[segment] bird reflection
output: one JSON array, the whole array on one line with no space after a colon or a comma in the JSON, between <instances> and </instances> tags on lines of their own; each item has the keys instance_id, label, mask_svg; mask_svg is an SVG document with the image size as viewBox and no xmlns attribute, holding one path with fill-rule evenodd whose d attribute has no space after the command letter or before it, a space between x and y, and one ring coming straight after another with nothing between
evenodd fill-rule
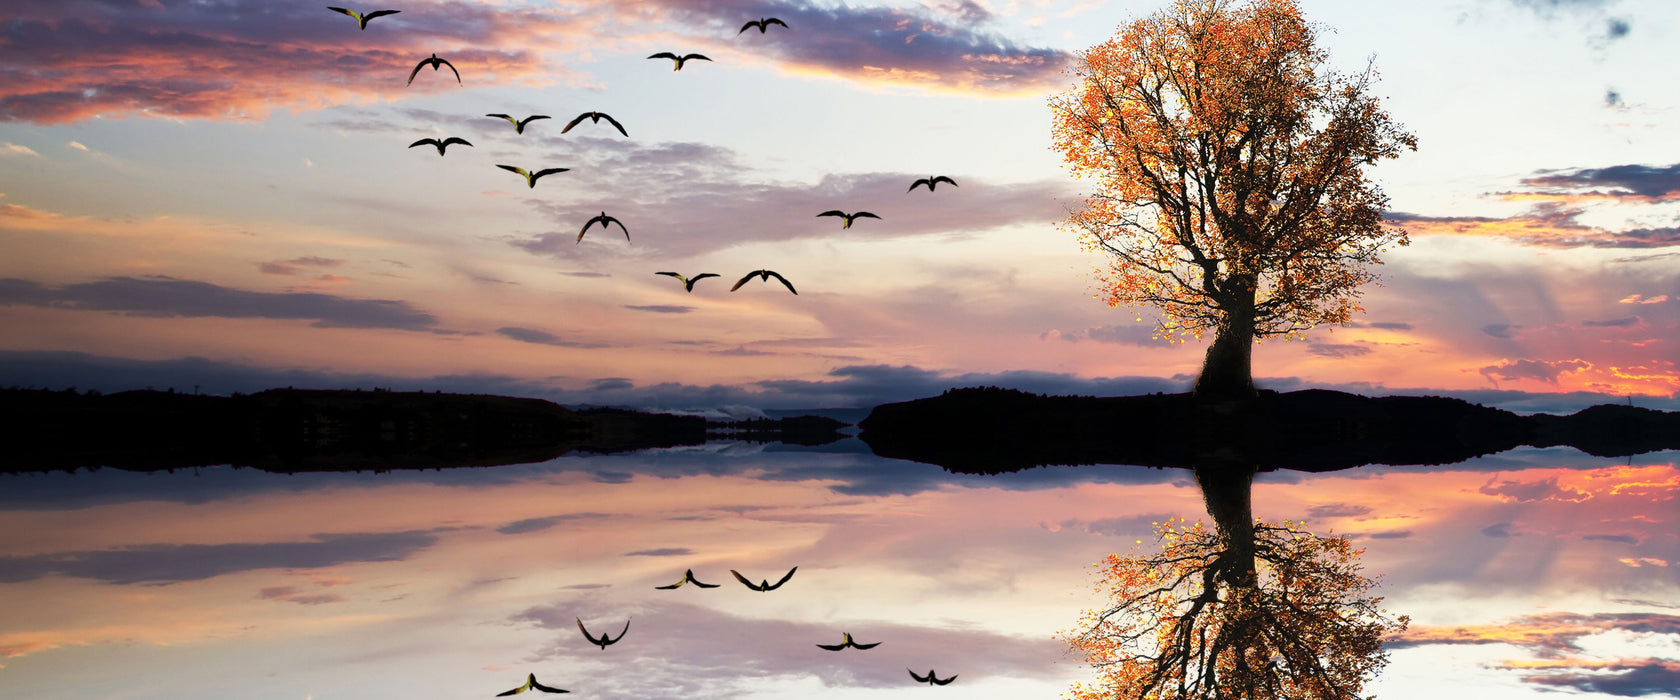
<instances>
[{"instance_id":1,"label":"bird reflection","mask_svg":"<svg viewBox=\"0 0 1680 700\"><path fill-rule=\"evenodd\" d=\"M674 584L656 587L656 589L663 590L675 589L687 583L691 583L702 588L714 588L719 587L719 584L706 584L698 581L694 577L691 569L685 571L683 579Z\"/></svg>"},{"instance_id":2,"label":"bird reflection","mask_svg":"<svg viewBox=\"0 0 1680 700\"><path fill-rule=\"evenodd\" d=\"M622 639L627 632L630 622L627 620L625 627L617 638L612 638L605 634L602 635L598 638L589 633L579 618L577 624L580 630L589 642L601 647L604 650L607 646L615 643Z\"/></svg>"},{"instance_id":3,"label":"bird reflection","mask_svg":"<svg viewBox=\"0 0 1680 700\"><path fill-rule=\"evenodd\" d=\"M841 644L833 645L816 644L820 648L832 651L839 651L848 647L864 650L870 649L880 644L879 642L867 644L857 644L849 633L844 633L844 639Z\"/></svg>"},{"instance_id":4,"label":"bird reflection","mask_svg":"<svg viewBox=\"0 0 1680 700\"><path fill-rule=\"evenodd\" d=\"M776 589L788 581L794 574L798 567L795 566L775 584L769 584L768 580L764 579L761 584L754 584L735 570L730 570L731 574L744 585L754 590L765 592ZM778 275L776 275L778 279L782 278ZM753 275L749 274L749 278ZM785 280L782 281L786 284Z\"/></svg>"},{"instance_id":5,"label":"bird reflection","mask_svg":"<svg viewBox=\"0 0 1680 700\"><path fill-rule=\"evenodd\" d=\"M527 682L520 687L497 694L497 697L515 695L530 690L536 690L549 693L569 693L569 690L553 688L542 684L535 679L534 674L529 674Z\"/></svg>"}]
</instances>

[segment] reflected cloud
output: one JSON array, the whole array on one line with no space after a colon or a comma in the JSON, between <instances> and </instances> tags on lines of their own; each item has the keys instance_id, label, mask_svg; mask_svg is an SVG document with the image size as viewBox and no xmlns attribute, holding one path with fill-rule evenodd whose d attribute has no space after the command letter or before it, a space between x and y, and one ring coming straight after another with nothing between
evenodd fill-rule
<instances>
[{"instance_id":1,"label":"reflected cloud","mask_svg":"<svg viewBox=\"0 0 1680 700\"><path fill-rule=\"evenodd\" d=\"M144 316L297 319L313 320L312 326L328 328L381 328L418 331L433 330L438 324L436 317L416 309L405 301L354 299L312 292L254 292L197 281L163 276L150 276L142 278L120 277L51 287L37 282L15 278L0 279L0 303L100 311L112 311Z\"/></svg>"},{"instance_id":2,"label":"reflected cloud","mask_svg":"<svg viewBox=\"0 0 1680 700\"><path fill-rule=\"evenodd\" d=\"M437 536L424 531L385 533L315 534L310 542L274 542L207 545L191 544L136 545L119 549L63 552L30 556L0 557L0 582L15 583L55 575L92 579L114 584L150 583L159 584L201 580L232 573L265 569L310 569L354 562L397 561L437 544Z\"/></svg>"}]
</instances>

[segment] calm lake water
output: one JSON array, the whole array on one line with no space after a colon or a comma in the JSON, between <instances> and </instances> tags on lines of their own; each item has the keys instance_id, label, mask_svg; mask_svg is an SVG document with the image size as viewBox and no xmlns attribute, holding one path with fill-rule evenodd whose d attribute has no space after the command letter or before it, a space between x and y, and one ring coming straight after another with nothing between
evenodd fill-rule
<instances>
[{"instance_id":1,"label":"calm lake water","mask_svg":"<svg viewBox=\"0 0 1680 700\"><path fill-rule=\"evenodd\" d=\"M870 455L853 439L817 452L734 444L617 456L567 457L542 464L411 473L278 475L223 467L150 474L111 471L0 477L0 696L15 699L170 699L489 698L523 683L528 673L579 698L885 698L889 697L1054 698L1089 671L1052 636L1103 600L1092 591L1092 564L1107 554L1153 545L1150 523L1173 517L1208 520L1190 472L1116 466L1040 468L1003 476L969 476ZM1381 697L1551 698L1560 690L1597 697L1672 696L1680 678L1680 471L1676 451L1610 460L1560 448L1518 451L1445 467L1367 468L1324 474L1269 472L1257 477L1253 509L1260 518L1303 520L1316 532L1352 535L1363 548L1367 575L1381 575L1389 609L1414 620L1373 691ZM749 591L729 571L773 582L796 565L799 571L777 591ZM576 627L579 617L594 635L630 627L623 641L603 649L589 644ZM940 689L912 682L905 669L961 677ZM662 590L689 570L717 588ZM823 651L849 633L872 650Z\"/></svg>"}]
</instances>

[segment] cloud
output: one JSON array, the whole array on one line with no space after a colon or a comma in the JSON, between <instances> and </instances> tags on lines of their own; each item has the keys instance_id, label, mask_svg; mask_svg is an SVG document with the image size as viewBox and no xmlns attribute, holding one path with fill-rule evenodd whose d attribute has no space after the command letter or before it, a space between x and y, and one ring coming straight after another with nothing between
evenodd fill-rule
<instances>
[{"instance_id":1,"label":"cloud","mask_svg":"<svg viewBox=\"0 0 1680 700\"><path fill-rule=\"evenodd\" d=\"M1512 644L1527 648L1539 660L1505 661L1496 667L1524 674L1523 681L1535 684L1629 697L1671 694L1680 686L1680 662L1656 658L1619 658L1607 660L1583 658L1581 639L1613 633L1667 636L1680 643L1680 616L1641 612L1592 614L1550 613L1523 616L1502 624L1459 626L1414 626L1384 643L1392 649L1428 645L1488 644Z\"/></svg>"},{"instance_id":2,"label":"cloud","mask_svg":"<svg viewBox=\"0 0 1680 700\"><path fill-rule=\"evenodd\" d=\"M1497 387L1498 380L1536 379L1555 385L1562 374L1587 370L1593 367L1592 363L1578 359L1555 361L1545 361L1526 359L1504 361L1500 364L1481 367L1477 370Z\"/></svg>"},{"instance_id":3,"label":"cloud","mask_svg":"<svg viewBox=\"0 0 1680 700\"><path fill-rule=\"evenodd\" d=\"M274 261L261 263L257 266L263 273L268 274L287 276L295 275L302 272L301 267L315 267L334 268L340 266L345 260L311 256L307 256L284 261Z\"/></svg>"},{"instance_id":4,"label":"cloud","mask_svg":"<svg viewBox=\"0 0 1680 700\"><path fill-rule=\"evenodd\" d=\"M495 5L432 2L399 15L379 18L363 33L352 19L328 12L323 6L250 0L223 0L213 3L174 3L165 11L139 3L20 0L8 4L7 41L0 41L0 120L55 124L97 117L165 117L199 119L263 119L273 109L303 110L375 99L393 99L446 86L441 80L416 80L413 89L380 76L407 73L417 57L437 52L459 67L468 85L540 85L576 76L567 65L543 61L543 54L572 49L597 30L597 14L571 9L517 8Z\"/></svg>"},{"instance_id":5,"label":"cloud","mask_svg":"<svg viewBox=\"0 0 1680 700\"><path fill-rule=\"evenodd\" d=\"M1592 498L1591 494L1572 488L1560 486L1558 477L1554 476L1544 480L1531 482L1503 481L1493 478L1478 489L1480 493L1497 496L1502 500L1516 502L1556 501L1567 502L1580 502Z\"/></svg>"},{"instance_id":6,"label":"cloud","mask_svg":"<svg viewBox=\"0 0 1680 700\"><path fill-rule=\"evenodd\" d=\"M1603 320L1592 320L1582 321L1581 325L1587 327L1630 327L1638 324L1640 319L1636 316L1631 316L1622 318Z\"/></svg>"},{"instance_id":7,"label":"cloud","mask_svg":"<svg viewBox=\"0 0 1680 700\"><path fill-rule=\"evenodd\" d=\"M401 301L353 299L318 293L290 292L275 293L246 291L198 281L161 276L139 277L111 277L96 281L50 287L34 281L0 277L0 304L17 304L70 309L118 312L141 316L294 319L313 320L312 326L340 328L382 328L406 330L431 330L437 326L437 319Z\"/></svg>"},{"instance_id":8,"label":"cloud","mask_svg":"<svg viewBox=\"0 0 1680 700\"><path fill-rule=\"evenodd\" d=\"M13 583L38 579L53 574L117 584L142 583L169 583L207 579L225 574L264 569L303 569L327 567L353 562L400 561L436 543L436 536L421 530L391 533L321 534L311 536L310 541L219 544L169 544L135 545L116 549L64 552L26 556L0 557L0 582Z\"/></svg>"},{"instance_id":9,"label":"cloud","mask_svg":"<svg viewBox=\"0 0 1680 700\"><path fill-rule=\"evenodd\" d=\"M625 553L625 556L670 557L671 556L690 556L696 552L688 548L658 548L656 549L639 550Z\"/></svg>"},{"instance_id":10,"label":"cloud","mask_svg":"<svg viewBox=\"0 0 1680 700\"><path fill-rule=\"evenodd\" d=\"M1588 673L1533 674L1525 677L1525 681L1541 685L1572 688L1582 692L1607 694L1622 697L1639 697L1663 695L1677 696L1675 688L1680 688L1680 662L1653 660L1637 662L1614 663L1601 665L1585 665L1594 672Z\"/></svg>"},{"instance_id":11,"label":"cloud","mask_svg":"<svg viewBox=\"0 0 1680 700\"><path fill-rule=\"evenodd\" d=\"M688 313L696 310L696 307L677 305L627 305L623 308L640 311L669 314L679 314Z\"/></svg>"},{"instance_id":12,"label":"cloud","mask_svg":"<svg viewBox=\"0 0 1680 700\"><path fill-rule=\"evenodd\" d=\"M1633 535L1623 534L1587 534L1581 536L1581 540L1592 541L1610 541L1633 545L1639 544L1639 538Z\"/></svg>"},{"instance_id":13,"label":"cloud","mask_svg":"<svg viewBox=\"0 0 1680 700\"><path fill-rule=\"evenodd\" d=\"M67 147L85 152L91 152L89 148L79 142L73 140L66 143Z\"/></svg>"},{"instance_id":14,"label":"cloud","mask_svg":"<svg viewBox=\"0 0 1680 700\"><path fill-rule=\"evenodd\" d=\"M611 377L592 380L588 386L589 390L594 391L607 391L631 389L635 387L634 382L627 378L617 377Z\"/></svg>"},{"instance_id":15,"label":"cloud","mask_svg":"<svg viewBox=\"0 0 1680 700\"><path fill-rule=\"evenodd\" d=\"M1548 171L1520 180L1524 186L1542 188L1540 194L1587 196L1650 203L1680 200L1680 163L1663 166L1632 164L1605 167Z\"/></svg>"},{"instance_id":16,"label":"cloud","mask_svg":"<svg viewBox=\"0 0 1680 700\"><path fill-rule=\"evenodd\" d=\"M1306 348L1310 354L1326 357L1337 358L1356 357L1372 353L1372 348L1362 345L1325 343L1314 341L1309 341Z\"/></svg>"},{"instance_id":17,"label":"cloud","mask_svg":"<svg viewBox=\"0 0 1680 700\"><path fill-rule=\"evenodd\" d=\"M575 513L562 515L525 519L513 522L496 528L497 532L503 534L521 534L549 529L564 521L591 518L606 517L602 513Z\"/></svg>"},{"instance_id":18,"label":"cloud","mask_svg":"<svg viewBox=\"0 0 1680 700\"><path fill-rule=\"evenodd\" d=\"M1368 514L1373 511L1371 507L1347 503L1334 503L1314 506L1308 510L1308 514L1312 519L1338 517L1351 517Z\"/></svg>"},{"instance_id":19,"label":"cloud","mask_svg":"<svg viewBox=\"0 0 1680 700\"><path fill-rule=\"evenodd\" d=\"M1150 347L1157 347L1165 345L1165 341L1155 338L1156 327L1144 325L1106 325L1073 331L1063 331L1055 329L1040 334L1040 340L1059 340L1069 342L1089 341Z\"/></svg>"},{"instance_id":20,"label":"cloud","mask_svg":"<svg viewBox=\"0 0 1680 700\"><path fill-rule=\"evenodd\" d=\"M522 342L560 347L583 348L597 348L608 347L607 344L575 341L566 341L551 333L541 330L510 326L497 329L497 334Z\"/></svg>"},{"instance_id":21,"label":"cloud","mask_svg":"<svg viewBox=\"0 0 1680 700\"><path fill-rule=\"evenodd\" d=\"M26 146L15 144L8 142L0 142L0 156L12 156L41 157L38 153Z\"/></svg>"},{"instance_id":22,"label":"cloud","mask_svg":"<svg viewBox=\"0 0 1680 700\"><path fill-rule=\"evenodd\" d=\"M334 594L305 594L296 587L292 586L263 587L258 594L259 599L280 600L306 605L316 605L340 602L346 600L341 596Z\"/></svg>"},{"instance_id":23,"label":"cloud","mask_svg":"<svg viewBox=\"0 0 1680 700\"><path fill-rule=\"evenodd\" d=\"M1638 294L1633 294L1618 300L1618 304L1638 304L1643 305L1664 303L1670 299L1667 294L1648 298Z\"/></svg>"}]
</instances>

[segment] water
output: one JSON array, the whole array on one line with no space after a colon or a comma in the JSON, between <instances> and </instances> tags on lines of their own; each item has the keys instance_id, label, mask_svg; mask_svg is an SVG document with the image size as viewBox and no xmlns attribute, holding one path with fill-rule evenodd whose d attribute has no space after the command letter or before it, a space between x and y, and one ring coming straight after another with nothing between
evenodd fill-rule
<instances>
[{"instance_id":1,"label":"water","mask_svg":"<svg viewBox=\"0 0 1680 700\"><path fill-rule=\"evenodd\" d=\"M1090 672L1052 636L1103 600L1091 590L1091 564L1107 554L1151 545L1151 523L1175 516L1207 520L1195 481L1187 471L1113 466L1045 468L998 476L952 475L932 466L876 458L849 440L823 450L780 450L737 444L616 456L569 457L535 465L419 472L278 475L223 467L150 474L104 471L0 477L0 694L8 698L140 699L489 698L523 683L528 673L579 698L873 698L954 692L970 698L1053 698ZM1352 535L1364 549L1365 573L1381 576L1388 607L1414 619L1372 692L1381 697L1539 698L1567 689L1598 698L1670 693L1680 675L1680 544L1675 525L1680 477L1675 451L1612 461L1562 449L1516 451L1448 467L1368 468L1325 474L1274 472L1257 477L1253 507L1260 518L1305 520L1313 531ZM776 592L749 591L729 573L774 581L796 565L798 572ZM623 641L601 650L578 633L579 617L594 635L631 625ZM688 570L720 588L661 590ZM909 679L930 669L959 680L935 690ZM876 649L824 652L847 632Z\"/></svg>"}]
</instances>

